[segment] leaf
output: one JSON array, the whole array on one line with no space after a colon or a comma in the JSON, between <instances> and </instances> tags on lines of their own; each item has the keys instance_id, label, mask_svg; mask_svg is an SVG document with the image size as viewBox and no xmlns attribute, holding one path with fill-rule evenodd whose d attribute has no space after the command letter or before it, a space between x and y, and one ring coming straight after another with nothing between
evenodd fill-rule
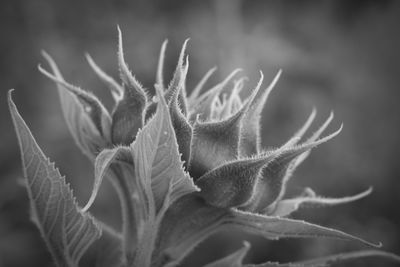
<instances>
[{"instance_id":1,"label":"leaf","mask_svg":"<svg viewBox=\"0 0 400 267\"><path fill-rule=\"evenodd\" d=\"M184 163L186 169L189 161L191 148L192 133L193 131L192 127L187 120L179 107L178 100L179 92L180 91L176 90L174 95L173 95L169 104L169 108L171 117L171 121L174 129L178 145L179 151L181 154L181 158Z\"/></svg>"},{"instance_id":2,"label":"leaf","mask_svg":"<svg viewBox=\"0 0 400 267\"><path fill-rule=\"evenodd\" d=\"M284 147L290 147L296 145L300 140L311 125L314 120L316 116L316 111L315 106L312 110L312 111L308 118L301 128L287 141L283 146Z\"/></svg>"},{"instance_id":3,"label":"leaf","mask_svg":"<svg viewBox=\"0 0 400 267\"><path fill-rule=\"evenodd\" d=\"M105 149L96 157L95 164L95 177L94 184L91 196L82 211L86 211L90 208L94 201L100 188L100 186L106 173L110 167L111 164L118 160L133 164L132 159L129 147L120 146L112 149Z\"/></svg>"},{"instance_id":4,"label":"leaf","mask_svg":"<svg viewBox=\"0 0 400 267\"><path fill-rule=\"evenodd\" d=\"M64 81L63 79L51 74L45 70L39 65L38 67L41 72L46 76L61 86L75 95L81 103L83 107L84 112L89 116L96 129L100 134L102 136L109 139L109 131L111 123L111 119L107 110L96 96L91 93L84 90L78 87L72 85Z\"/></svg>"},{"instance_id":5,"label":"leaf","mask_svg":"<svg viewBox=\"0 0 400 267\"><path fill-rule=\"evenodd\" d=\"M258 178L262 169L269 161L274 160L270 155L265 157L244 159L227 163L208 172L196 181L196 185L201 189L200 195L211 205L219 207L236 207L244 205L253 197L254 190L258 183Z\"/></svg>"},{"instance_id":6,"label":"leaf","mask_svg":"<svg viewBox=\"0 0 400 267\"><path fill-rule=\"evenodd\" d=\"M260 118L262 110L270 93L275 86L281 74L281 70L280 69L271 83L265 91L258 90L258 92L254 99L255 100L250 107L243 120L241 135L240 150L240 154L244 156L250 156L259 152L261 143L260 134ZM262 79L261 77L258 87L261 86Z\"/></svg>"},{"instance_id":7,"label":"leaf","mask_svg":"<svg viewBox=\"0 0 400 267\"><path fill-rule=\"evenodd\" d=\"M120 84L117 83L112 77L107 74L97 65L89 54L85 54L87 60L89 64L95 73L100 79L104 84L108 86L115 101L118 102L122 98L123 90L123 89Z\"/></svg>"},{"instance_id":8,"label":"leaf","mask_svg":"<svg viewBox=\"0 0 400 267\"><path fill-rule=\"evenodd\" d=\"M215 66L208 71L198 83L193 90L190 95L188 99L189 106L193 106L194 105L204 86L211 76L217 69Z\"/></svg>"},{"instance_id":9,"label":"leaf","mask_svg":"<svg viewBox=\"0 0 400 267\"><path fill-rule=\"evenodd\" d=\"M329 238L340 239L350 241L357 241L373 247L381 247L383 244L374 244L341 231L313 224L303 221L284 218L261 215L232 209L230 215L224 219L224 230L232 229L239 230L258 235L260 235L268 239L275 240L282 238Z\"/></svg>"},{"instance_id":10,"label":"leaf","mask_svg":"<svg viewBox=\"0 0 400 267\"><path fill-rule=\"evenodd\" d=\"M219 208L208 204L197 193L187 195L181 198L172 205L166 212L159 230L159 236L156 243L156 249L154 253L155 261L155 266L175 266L181 262L183 258L189 254L197 245L213 234L219 231L243 231L262 236L268 239L291 238L331 238L362 242L371 246L379 246L340 231L305 222L303 221L255 214L234 209Z\"/></svg>"},{"instance_id":11,"label":"leaf","mask_svg":"<svg viewBox=\"0 0 400 267\"><path fill-rule=\"evenodd\" d=\"M282 185L281 190L275 201L271 206L273 206L284 197L286 190L286 186L293 173L296 169L310 154L311 150L307 150L290 163L282 179ZM310 125L314 119L315 114L314 109L306 122L301 129L299 129L295 136L290 139L287 143L282 146L285 147L295 146L302 137L307 129ZM317 131L309 138L304 143L311 143L316 141L325 130L330 123L333 119L334 114L331 112L329 117Z\"/></svg>"},{"instance_id":12,"label":"leaf","mask_svg":"<svg viewBox=\"0 0 400 267\"><path fill-rule=\"evenodd\" d=\"M165 99L168 104L177 90L178 95L178 99L181 111L186 117L187 111L186 95L185 88L186 78L189 66L188 56L185 61L184 58L187 44L190 39L186 39L181 49L178 61L174 75L167 89L164 94Z\"/></svg>"},{"instance_id":13,"label":"leaf","mask_svg":"<svg viewBox=\"0 0 400 267\"><path fill-rule=\"evenodd\" d=\"M284 147L274 152L269 153L276 153L276 157L264 168L256 190L255 196L245 209L250 211L263 212L273 203L279 198L286 181L284 179L293 162L303 154L315 147L331 139L340 133L342 126L337 131L323 138L316 141L289 148Z\"/></svg>"},{"instance_id":14,"label":"leaf","mask_svg":"<svg viewBox=\"0 0 400 267\"><path fill-rule=\"evenodd\" d=\"M144 89L136 79L132 75L124 59L122 40L122 35L120 30L118 27L119 37L119 45L118 60L120 71L120 75L124 85L123 90L122 99L117 104L112 114L112 142L116 145L130 145L135 138L138 131L144 124L145 110L148 100L147 94Z\"/></svg>"},{"instance_id":15,"label":"leaf","mask_svg":"<svg viewBox=\"0 0 400 267\"><path fill-rule=\"evenodd\" d=\"M400 263L400 257L395 254L383 251L377 250L363 250L359 251L337 254L306 261L287 263L282 264L278 263L269 262L261 264L247 264L242 267L328 267L333 265L337 263L342 263L353 260L362 258L373 257L381 257L396 263Z\"/></svg>"},{"instance_id":16,"label":"leaf","mask_svg":"<svg viewBox=\"0 0 400 267\"><path fill-rule=\"evenodd\" d=\"M107 129L108 119L106 114L100 116L104 118L99 120L98 115L95 115L97 123L97 127L95 124L89 113L85 112L85 108L82 103L75 94L65 86L71 87L71 85L67 84L64 80L55 62L46 52L42 51L43 56L47 61L53 71L54 75L51 74L41 68L38 70L44 71L45 75L57 82L57 84L61 106L65 120L75 142L81 150L89 159L94 160L95 155L99 152L100 149L106 146L106 142L100 134L101 132L98 128L100 123L102 126L105 136L109 135L109 129ZM91 114L95 110L99 110L96 107L87 109ZM84 98L84 92L80 95ZM100 105L99 109L103 111L103 109Z\"/></svg>"},{"instance_id":17,"label":"leaf","mask_svg":"<svg viewBox=\"0 0 400 267\"><path fill-rule=\"evenodd\" d=\"M247 102L234 114L224 120L218 121L201 122L197 119L193 126L193 134L191 148L191 153L189 163L189 171L195 181L208 171L228 161L234 160L238 157L241 122L254 98L256 95L256 91L254 91Z\"/></svg>"},{"instance_id":18,"label":"leaf","mask_svg":"<svg viewBox=\"0 0 400 267\"><path fill-rule=\"evenodd\" d=\"M8 94L8 102L10 111L19 142L21 153L24 175L27 180L27 189L31 205L31 213L32 219L37 226L47 246L50 251L57 266L77 266L80 258L92 243L101 236L101 230L90 215L81 211L77 204L69 186L59 172L44 154L36 142L29 129L20 115L11 97L11 89Z\"/></svg>"},{"instance_id":19,"label":"leaf","mask_svg":"<svg viewBox=\"0 0 400 267\"><path fill-rule=\"evenodd\" d=\"M120 72L120 76L122 81L124 85L129 87L133 94L134 93L142 102L144 97L146 103L147 101L148 103L148 98L147 93L145 90L132 74L128 66L125 61L124 56L122 37L122 33L119 27L120 26L117 27L118 33L118 63Z\"/></svg>"},{"instance_id":20,"label":"leaf","mask_svg":"<svg viewBox=\"0 0 400 267\"><path fill-rule=\"evenodd\" d=\"M223 258L211 263L204 266L205 267L241 267L243 266L242 262L243 260L250 248L250 243L249 243L245 241L243 247L231 254Z\"/></svg>"},{"instance_id":21,"label":"leaf","mask_svg":"<svg viewBox=\"0 0 400 267\"><path fill-rule=\"evenodd\" d=\"M272 211L267 211L267 215L274 216L284 217L289 215L293 212L298 210L300 207L307 206L330 206L352 202L358 200L367 196L372 192L372 188L369 189L356 195L347 197L335 198L331 198L319 197L312 195L302 197L298 197L290 199L285 199L277 202L277 203Z\"/></svg>"},{"instance_id":22,"label":"leaf","mask_svg":"<svg viewBox=\"0 0 400 267\"><path fill-rule=\"evenodd\" d=\"M165 85L164 86L163 71L164 63L165 53L168 42L168 40L165 40L162 45L160 51L159 59L157 68L156 79L156 84L162 88L162 91L164 91Z\"/></svg>"},{"instance_id":23,"label":"leaf","mask_svg":"<svg viewBox=\"0 0 400 267\"><path fill-rule=\"evenodd\" d=\"M211 235L218 229L222 219L228 213L227 209L218 208L207 204L201 197L196 194L189 194L175 201L167 211L160 226L159 232L159 236L157 240L154 253L154 266L175 266L181 262L195 247Z\"/></svg>"},{"instance_id":24,"label":"leaf","mask_svg":"<svg viewBox=\"0 0 400 267\"><path fill-rule=\"evenodd\" d=\"M241 71L241 69L236 69L230 73L224 80L201 95L197 98L193 100L194 102L190 104L189 117L189 121L194 121L199 118L203 120L208 120L210 116L211 110L211 105L213 100L222 92L232 79L235 75Z\"/></svg>"},{"instance_id":25,"label":"leaf","mask_svg":"<svg viewBox=\"0 0 400 267\"><path fill-rule=\"evenodd\" d=\"M237 112L243 105L242 101L239 94L243 87L245 78L247 77L243 77L238 80L234 81L234 86L228 99L226 92L222 96L222 102L217 95L211 104L210 115L210 120L222 120Z\"/></svg>"},{"instance_id":26,"label":"leaf","mask_svg":"<svg viewBox=\"0 0 400 267\"><path fill-rule=\"evenodd\" d=\"M177 199L186 194L197 191L197 189L189 175L183 170L178 149L178 145L172 125L168 107L159 89L160 88L156 88L159 101L155 115L139 132L135 141L131 146L135 168L135 173L150 200L154 199L157 212L163 206L167 207ZM148 207L151 209L155 207Z\"/></svg>"}]
</instances>

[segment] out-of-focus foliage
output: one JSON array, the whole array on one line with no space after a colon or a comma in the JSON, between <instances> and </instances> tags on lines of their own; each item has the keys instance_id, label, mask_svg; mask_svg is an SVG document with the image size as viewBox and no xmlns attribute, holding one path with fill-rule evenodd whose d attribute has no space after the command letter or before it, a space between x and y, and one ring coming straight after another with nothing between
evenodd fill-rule
<instances>
[{"instance_id":1,"label":"out-of-focus foliage","mask_svg":"<svg viewBox=\"0 0 400 267\"><path fill-rule=\"evenodd\" d=\"M259 68L272 75L279 68L284 68L284 78L279 85L280 94L272 95L263 115L262 143L277 145L286 140L315 104L321 113L335 109L337 120L345 122L345 131L332 145L321 148L300 168L291 183L292 189L312 184L314 189L324 195L349 195L362 190L367 185L373 185L376 193L354 205L332 208L333 218L328 210L314 210L305 215L315 222L363 235L366 239L383 241L386 250L399 253L400 218L394 205L400 201L398 177L400 173L395 152L398 145L399 123L397 102L399 78L398 73L400 55L398 51L400 40L397 36L400 5L389 1L369 1L355 4L342 1L320 3L312 1L301 4L285 2L247 1L129 1L112 4L105 1L1 1L0 16L2 37L0 41L1 108L0 179L0 266L45 266L50 263L50 257L34 226L28 223L28 202L23 188L16 183L21 176L19 158L11 123L6 110L6 91L10 88L19 88L15 97L47 155L58 162L63 173L76 179L70 180L81 203L90 195L92 168L75 147L66 127L57 103L48 99L56 99L56 90L37 71L36 66L40 59L40 50L45 49L56 57L69 81L90 89L111 105L107 91L87 66L82 51L88 51L107 72L116 76L115 43L115 28L117 23L124 29L126 60L146 87L151 88L160 44L165 38L169 39L170 51L180 51L176 48L187 37L193 38L189 50L193 62L201 63L192 66L189 74L196 82L211 66L218 65L217 77L222 78L235 67L244 67L252 81ZM274 244L255 238L246 238L255 244L249 258L258 263L267 259L292 260L351 249L354 245L321 241L284 241ZM243 237L220 235L197 249L197 258L187 258L187 266L194 266L222 256L238 248L241 243L231 242ZM94 213L112 224L118 221L118 202L110 186L105 184L93 209ZM167 74L173 71L176 58L172 55L167 58Z\"/></svg>"}]
</instances>

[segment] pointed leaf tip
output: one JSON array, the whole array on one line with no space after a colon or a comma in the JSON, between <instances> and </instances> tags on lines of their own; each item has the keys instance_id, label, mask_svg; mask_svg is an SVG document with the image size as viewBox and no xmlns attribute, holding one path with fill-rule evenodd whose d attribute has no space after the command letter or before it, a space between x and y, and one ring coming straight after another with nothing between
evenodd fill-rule
<instances>
[{"instance_id":1,"label":"pointed leaf tip","mask_svg":"<svg viewBox=\"0 0 400 267\"><path fill-rule=\"evenodd\" d=\"M160 85L163 89L163 91L165 87L163 74L165 57L168 41L166 38L162 44L160 51L157 69L156 78L156 83Z\"/></svg>"},{"instance_id":2,"label":"pointed leaf tip","mask_svg":"<svg viewBox=\"0 0 400 267\"><path fill-rule=\"evenodd\" d=\"M108 130L109 131L111 123L111 119L109 113L99 99L92 93L84 90L79 87L70 84L65 81L61 76L57 75L56 69L54 69L55 75L52 74L42 68L39 63L38 68L40 72L60 86L76 96L79 100L82 105L83 109L86 113L91 119L92 124L93 123L100 135L106 137L108 140L109 136Z\"/></svg>"},{"instance_id":3,"label":"pointed leaf tip","mask_svg":"<svg viewBox=\"0 0 400 267\"><path fill-rule=\"evenodd\" d=\"M243 119L241 132L240 151L240 155L247 156L253 155L259 153L261 148L260 127L260 118L262 110L267 100L269 95L274 88L280 77L282 71L278 71L274 78L268 87L264 90L259 90L263 80L263 75L261 71L260 73L261 77L256 88L253 92L257 92L254 96L251 104Z\"/></svg>"},{"instance_id":4,"label":"pointed leaf tip","mask_svg":"<svg viewBox=\"0 0 400 267\"><path fill-rule=\"evenodd\" d=\"M315 194L311 189L305 190L304 195L294 198L281 200L277 202L277 204L273 207L271 211L267 210L267 214L271 216L276 216L283 217L287 216L305 206L330 206L349 203L363 198L369 195L372 191L372 187L367 189L367 190L355 195L346 197L334 198L319 197L315 195Z\"/></svg>"},{"instance_id":5,"label":"pointed leaf tip","mask_svg":"<svg viewBox=\"0 0 400 267\"><path fill-rule=\"evenodd\" d=\"M94 175L95 173L95 178L93 187L91 195L87 203L81 211L85 212L91 207L95 200L98 193L104 177L112 164L118 161L123 161L127 162L131 164L133 163L131 158L130 149L127 147L118 146L118 147L111 149L104 149L96 158L94 166L95 170Z\"/></svg>"},{"instance_id":6,"label":"pointed leaf tip","mask_svg":"<svg viewBox=\"0 0 400 267\"><path fill-rule=\"evenodd\" d=\"M65 179L54 165L45 155L38 145L27 125L19 113L15 104L12 99L12 90L8 91L8 104L14 126L17 136L21 154L24 175L27 182L27 189L29 198L31 205L31 218L38 228L57 266L78 266L79 260L92 243L101 236L101 230L92 217L79 209L71 190Z\"/></svg>"},{"instance_id":7,"label":"pointed leaf tip","mask_svg":"<svg viewBox=\"0 0 400 267\"><path fill-rule=\"evenodd\" d=\"M380 247L382 243L373 243L339 230L329 228L299 220L298 220L254 214L254 213L239 211L241 210L231 209L231 217L226 222L224 226L225 230L231 227L236 229L240 229L247 232L263 236L268 239L275 240L281 238L326 238L339 239L347 241L356 241L372 247Z\"/></svg>"},{"instance_id":8,"label":"pointed leaf tip","mask_svg":"<svg viewBox=\"0 0 400 267\"><path fill-rule=\"evenodd\" d=\"M179 153L177 141L171 121L168 107L160 87L156 85L157 98L158 100L156 113L139 132L135 141L131 146L131 151L133 156L136 176L140 179L148 198L154 202L152 209L157 212L164 207L167 207L177 199L186 194L192 192L197 191L197 188L188 174L183 169Z\"/></svg>"},{"instance_id":9,"label":"pointed leaf tip","mask_svg":"<svg viewBox=\"0 0 400 267\"><path fill-rule=\"evenodd\" d=\"M100 79L111 91L111 93L115 101L117 102L122 98L123 92L123 88L110 76L103 71L95 62L91 56L87 53L85 53L85 56L88 63L92 69L95 73Z\"/></svg>"},{"instance_id":10,"label":"pointed leaf tip","mask_svg":"<svg viewBox=\"0 0 400 267\"><path fill-rule=\"evenodd\" d=\"M215 98L216 97L223 91L228 84L236 75L237 74L243 70L241 69L236 69L230 73L224 80L213 87L209 90L198 97L198 98L194 99L194 103L191 103L191 105L190 120L193 121L196 117L196 116L200 115L203 120L205 120L209 119L211 110L211 105Z\"/></svg>"},{"instance_id":11,"label":"pointed leaf tip","mask_svg":"<svg viewBox=\"0 0 400 267\"><path fill-rule=\"evenodd\" d=\"M269 164L264 168L258 185L256 188L256 192L249 205L243 209L260 212L264 212L268 207L277 201L280 200L284 193L288 179L288 176L294 171L297 162L300 157L315 147L331 139L341 132L342 126L337 131L325 137L315 141L292 147L288 147L284 146L277 150L271 152L274 156L274 160L271 160Z\"/></svg>"},{"instance_id":12,"label":"pointed leaf tip","mask_svg":"<svg viewBox=\"0 0 400 267\"><path fill-rule=\"evenodd\" d=\"M301 139L305 133L309 128L314 120L316 116L317 111L315 107L313 107L312 111L306 121L300 129L298 130L297 131L284 145L284 147L288 147L296 145Z\"/></svg>"},{"instance_id":13,"label":"pointed leaf tip","mask_svg":"<svg viewBox=\"0 0 400 267\"><path fill-rule=\"evenodd\" d=\"M214 67L209 70L208 70L201 80L200 80L191 93L188 100L189 106L192 107L204 87L204 86L211 76L217 69L217 67Z\"/></svg>"},{"instance_id":14,"label":"pointed leaf tip","mask_svg":"<svg viewBox=\"0 0 400 267\"><path fill-rule=\"evenodd\" d=\"M118 28L118 62L120 70L120 75L123 82L136 96L138 98L143 99L146 103L148 102L148 98L146 90L141 85L132 74L124 58L123 44L122 37L122 33L119 27Z\"/></svg>"}]
</instances>

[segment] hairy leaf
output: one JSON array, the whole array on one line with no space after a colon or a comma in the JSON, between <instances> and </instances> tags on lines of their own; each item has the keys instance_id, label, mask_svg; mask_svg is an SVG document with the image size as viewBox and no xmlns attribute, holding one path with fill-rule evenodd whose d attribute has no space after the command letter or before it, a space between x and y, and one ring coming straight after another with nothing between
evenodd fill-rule
<instances>
[{"instance_id":1,"label":"hairy leaf","mask_svg":"<svg viewBox=\"0 0 400 267\"><path fill-rule=\"evenodd\" d=\"M120 146L112 149L105 149L96 157L95 164L95 178L92 193L88 201L88 202L82 210L87 211L93 203L96 197L103 179L111 164L118 160L124 161L128 163L133 163L130 151L131 150L127 147Z\"/></svg>"},{"instance_id":2,"label":"hairy leaf","mask_svg":"<svg viewBox=\"0 0 400 267\"><path fill-rule=\"evenodd\" d=\"M169 108L171 117L171 121L174 128L180 154L181 152L181 158L183 161L186 168L189 161L190 155L191 144L192 136L193 131L191 126L182 112L179 106L178 102L180 89L184 85L182 80L178 88L174 92L169 103ZM180 76L185 77L187 72L187 68L180 71L186 71L186 73Z\"/></svg>"},{"instance_id":3,"label":"hairy leaf","mask_svg":"<svg viewBox=\"0 0 400 267\"><path fill-rule=\"evenodd\" d=\"M211 105L214 99L219 96L219 95L225 88L229 83L235 76L235 75L241 71L241 69L236 69L230 73L224 80L210 89L206 92L201 95L196 99L193 99L194 103L191 103L189 113L189 117L190 121L194 121L199 118L203 120L208 120L210 116L211 110Z\"/></svg>"},{"instance_id":4,"label":"hairy leaf","mask_svg":"<svg viewBox=\"0 0 400 267\"><path fill-rule=\"evenodd\" d=\"M293 161L300 156L318 145L328 141L341 132L342 126L338 130L330 135L316 141L289 148L284 147L272 153L277 153L276 157L263 169L262 175L255 196L246 208L248 210L262 212L278 198L284 186L284 178Z\"/></svg>"},{"instance_id":5,"label":"hairy leaf","mask_svg":"<svg viewBox=\"0 0 400 267\"><path fill-rule=\"evenodd\" d=\"M189 64L187 56L185 61L184 57L186 49L187 43L190 39L186 39L182 47L174 75L164 95L167 103L169 103L172 97L177 90L178 96L178 101L182 112L186 117L187 111L186 94L185 89L186 77L188 70Z\"/></svg>"},{"instance_id":6,"label":"hairy leaf","mask_svg":"<svg viewBox=\"0 0 400 267\"><path fill-rule=\"evenodd\" d=\"M276 240L282 238L332 238L350 241L357 241L373 247L380 247L382 244L374 244L341 231L313 224L303 221L277 217L273 217L235 210L233 209L228 217L224 221L224 229L234 228L235 229L262 236L268 239Z\"/></svg>"},{"instance_id":7,"label":"hairy leaf","mask_svg":"<svg viewBox=\"0 0 400 267\"><path fill-rule=\"evenodd\" d=\"M89 64L95 73L100 79L104 84L108 86L115 101L117 102L121 99L123 94L123 90L122 86L115 81L112 77L107 74L97 65L89 54L85 54L86 58Z\"/></svg>"},{"instance_id":8,"label":"hairy leaf","mask_svg":"<svg viewBox=\"0 0 400 267\"><path fill-rule=\"evenodd\" d=\"M300 129L296 131L296 133L282 146L286 147L290 147L295 145L298 143L305 133L309 128L314 120L316 116L316 111L315 106L312 110L312 111L306 121Z\"/></svg>"},{"instance_id":9,"label":"hairy leaf","mask_svg":"<svg viewBox=\"0 0 400 267\"><path fill-rule=\"evenodd\" d=\"M77 145L89 159L94 160L95 155L104 147L107 145L107 141L101 136L102 132L107 139L109 139L110 121L109 116L99 100L95 99L93 95L86 93L80 89L73 86L65 82L55 62L44 50L42 53L44 57L48 62L54 74L49 73L40 67L39 70L51 79L57 83L61 106L68 127ZM80 98L76 96L80 94Z\"/></svg>"},{"instance_id":10,"label":"hairy leaf","mask_svg":"<svg viewBox=\"0 0 400 267\"><path fill-rule=\"evenodd\" d=\"M273 206L279 201L283 198L286 191L287 184L293 173L300 164L307 158L311 151L312 150L307 150L299 156L288 165L285 173L282 179L282 185L279 194L274 203L270 205ZM314 108L311 114L304 125L298 131L287 143L282 146L285 147L295 146L302 137L314 119L316 110ZM316 141L325 130L328 126L332 120L334 115L332 111L329 117L315 133L311 137L307 139L305 143L311 143Z\"/></svg>"},{"instance_id":11,"label":"hairy leaf","mask_svg":"<svg viewBox=\"0 0 400 267\"><path fill-rule=\"evenodd\" d=\"M256 91L254 91L247 102L235 113L226 119L219 121L200 122L197 118L193 128L193 134L191 146L191 153L189 163L189 171L195 180L199 178L208 171L228 161L234 160L238 157L241 122L254 98L256 95Z\"/></svg>"},{"instance_id":12,"label":"hairy leaf","mask_svg":"<svg viewBox=\"0 0 400 267\"><path fill-rule=\"evenodd\" d=\"M255 101L251 105L243 120L242 128L241 132L240 153L242 155L249 156L260 152L261 139L260 138L260 118L262 110L269 95L272 90L275 86L281 74L281 71L279 71L271 83L265 91L258 90L258 94L254 97ZM260 79L258 86L261 86L262 79Z\"/></svg>"},{"instance_id":13,"label":"hairy leaf","mask_svg":"<svg viewBox=\"0 0 400 267\"><path fill-rule=\"evenodd\" d=\"M168 42L168 40L165 40L162 45L160 51L158 64L157 68L156 79L156 84L161 87L162 91L166 90L165 89L164 79L163 77L164 61L166 49Z\"/></svg>"},{"instance_id":14,"label":"hairy leaf","mask_svg":"<svg viewBox=\"0 0 400 267\"><path fill-rule=\"evenodd\" d=\"M167 206L183 195L197 190L191 178L183 169L178 149L178 145L172 125L168 107L158 87L157 91L159 100L155 116L140 130L135 141L131 146L135 167L135 172L149 198L155 200L154 204L158 211L163 205Z\"/></svg>"},{"instance_id":15,"label":"hairy leaf","mask_svg":"<svg viewBox=\"0 0 400 267\"><path fill-rule=\"evenodd\" d=\"M155 254L155 266L176 266L193 248L216 232L223 231L237 230L263 236L268 239L291 238L331 238L362 242L371 246L379 246L340 231L297 220L262 215L231 209L221 208L209 205L198 194L190 194L175 202L166 213L159 230L160 234L157 240Z\"/></svg>"},{"instance_id":16,"label":"hairy leaf","mask_svg":"<svg viewBox=\"0 0 400 267\"><path fill-rule=\"evenodd\" d=\"M64 178L44 154L36 142L29 129L18 112L16 107L11 98L11 91L9 91L8 100L9 107L20 146L24 175L27 180L27 188L31 206L31 215L50 251L57 266L77 266L79 260L84 253L93 242L100 237L101 233L100 229L91 216L81 211L76 202L69 187Z\"/></svg>"},{"instance_id":17,"label":"hairy leaf","mask_svg":"<svg viewBox=\"0 0 400 267\"><path fill-rule=\"evenodd\" d=\"M100 134L102 136L109 140L109 131L111 123L111 119L108 112L101 102L95 95L80 88L72 85L66 82L61 78L51 74L45 70L39 65L39 70L46 76L61 86L75 95L82 104L85 112L90 118L90 122L94 124L95 128Z\"/></svg>"},{"instance_id":18,"label":"hairy leaf","mask_svg":"<svg viewBox=\"0 0 400 267\"><path fill-rule=\"evenodd\" d=\"M196 184L201 190L200 194L208 203L218 207L237 207L246 204L253 196L254 190L258 183L258 178L262 169L269 161L273 160L273 156L268 156L264 157L244 159L227 163L208 172L197 180Z\"/></svg>"},{"instance_id":19,"label":"hairy leaf","mask_svg":"<svg viewBox=\"0 0 400 267\"><path fill-rule=\"evenodd\" d=\"M120 71L120 75L123 82L123 90L122 99L117 104L112 114L112 143L118 145L130 145L136 136L139 129L143 127L144 122L145 110L147 103L147 95L144 89L136 79L132 75L124 59L124 55L122 41L122 34L118 27L119 37L119 43L118 60Z\"/></svg>"},{"instance_id":20,"label":"hairy leaf","mask_svg":"<svg viewBox=\"0 0 400 267\"><path fill-rule=\"evenodd\" d=\"M189 106L193 106L204 87L204 86L211 76L217 69L215 66L208 71L198 83L193 90L188 98L188 102Z\"/></svg>"},{"instance_id":21,"label":"hairy leaf","mask_svg":"<svg viewBox=\"0 0 400 267\"><path fill-rule=\"evenodd\" d=\"M156 249L154 253L155 257L155 262L154 266L175 266L185 257L189 254L194 247L214 233L218 228L223 217L227 215L228 210L211 206L206 203L201 197L196 194L190 194L181 198L173 204L167 211L160 226L159 235L156 244Z\"/></svg>"},{"instance_id":22,"label":"hairy leaf","mask_svg":"<svg viewBox=\"0 0 400 267\"><path fill-rule=\"evenodd\" d=\"M367 196L372 192L372 188L370 188L363 192L353 196L337 198L328 198L315 196L315 193L312 193L307 196L302 196L290 199L285 199L277 202L272 211L267 210L267 214L274 216L284 217L289 215L293 212L304 206L330 206L352 202L358 200Z\"/></svg>"}]
</instances>

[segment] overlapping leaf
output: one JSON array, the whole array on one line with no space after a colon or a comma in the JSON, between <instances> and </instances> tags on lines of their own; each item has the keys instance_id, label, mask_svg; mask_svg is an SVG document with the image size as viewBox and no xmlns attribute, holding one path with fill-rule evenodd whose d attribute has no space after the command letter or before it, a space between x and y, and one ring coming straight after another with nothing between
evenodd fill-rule
<instances>
[{"instance_id":1,"label":"overlapping leaf","mask_svg":"<svg viewBox=\"0 0 400 267\"><path fill-rule=\"evenodd\" d=\"M167 206L183 195L193 192L197 190L192 180L189 176L183 169L179 154L177 142L169 113L168 107L159 89L158 90L158 103L157 110L153 118L139 132L135 141L131 146L135 168L135 173L146 193L150 201L154 201L154 207L149 207L149 209L156 207L157 210L166 205Z\"/></svg>"},{"instance_id":2,"label":"overlapping leaf","mask_svg":"<svg viewBox=\"0 0 400 267\"><path fill-rule=\"evenodd\" d=\"M106 146L110 135L109 130L111 121L107 111L105 109L99 100L93 95L71 85L65 82L62 75L53 59L45 52L43 52L43 56L48 62L54 74L51 74L40 67L39 68L45 75L57 83L61 106L68 127L76 143L85 155L92 160L94 160L95 156L102 148Z\"/></svg>"},{"instance_id":3,"label":"overlapping leaf","mask_svg":"<svg viewBox=\"0 0 400 267\"><path fill-rule=\"evenodd\" d=\"M267 214L274 216L284 217L289 215L293 212L298 210L301 206L330 206L352 202L358 200L367 196L372 192L372 188L370 188L363 192L356 195L352 196L337 198L332 198L320 197L316 196L313 191L307 190L307 195L278 201L276 205L272 208L271 212L267 210Z\"/></svg>"},{"instance_id":4,"label":"overlapping leaf","mask_svg":"<svg viewBox=\"0 0 400 267\"><path fill-rule=\"evenodd\" d=\"M195 246L213 234L219 231L242 231L261 236L274 240L282 238L330 238L361 242L370 246L380 246L380 244L374 244L341 231L297 220L255 214L234 209L219 208L207 204L201 197L191 194L176 202L167 212L160 229L160 235L156 244L156 249L154 254L156 258L157 266L174 266L180 262Z\"/></svg>"},{"instance_id":5,"label":"overlapping leaf","mask_svg":"<svg viewBox=\"0 0 400 267\"><path fill-rule=\"evenodd\" d=\"M31 215L50 251L57 266L77 266L79 260L83 254L94 241L100 237L101 233L100 229L89 215L81 211L76 202L69 187L64 178L44 154L38 146L29 129L18 112L16 107L11 98L11 90L8 99L9 103L9 107L20 146L23 166L24 175L27 180L27 188L29 197L31 204Z\"/></svg>"}]
</instances>

